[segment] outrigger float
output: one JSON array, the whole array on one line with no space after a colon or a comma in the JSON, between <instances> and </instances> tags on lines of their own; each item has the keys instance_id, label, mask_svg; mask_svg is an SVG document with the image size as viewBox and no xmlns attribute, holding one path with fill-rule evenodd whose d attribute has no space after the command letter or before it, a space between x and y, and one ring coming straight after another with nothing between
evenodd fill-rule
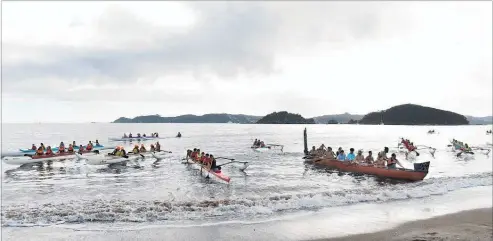
<instances>
[{"instance_id":1,"label":"outrigger float","mask_svg":"<svg viewBox=\"0 0 493 241\"><path fill-rule=\"evenodd\" d=\"M372 175L380 177L390 178L394 179L410 181L421 181L427 176L430 162L414 163L414 169L410 169L398 168L393 169L376 167L372 165L362 165L354 163L346 162L342 162L337 160L326 158L314 158L309 156L307 140L307 131L305 127L304 132L304 150L306 162L311 163L315 165L319 165L337 169L344 172L357 173Z\"/></svg>"}]
</instances>

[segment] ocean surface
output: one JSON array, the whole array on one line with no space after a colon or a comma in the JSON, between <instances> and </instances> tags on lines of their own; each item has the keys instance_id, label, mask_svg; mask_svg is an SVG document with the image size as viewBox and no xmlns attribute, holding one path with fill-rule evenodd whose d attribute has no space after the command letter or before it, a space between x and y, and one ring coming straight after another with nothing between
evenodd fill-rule
<instances>
[{"instance_id":1,"label":"ocean surface","mask_svg":"<svg viewBox=\"0 0 493 241\"><path fill-rule=\"evenodd\" d=\"M115 168L86 165L84 161L70 159L41 167L21 167L2 163L1 216L2 240L61 240L80 239L81 235L89 240L105 240L97 237L102 232L116 232L115 240L137 240L146 231L150 240L163 240L163 236L151 236L157 234L170 236L174 240L232 240L275 240L323 238L378 229L393 223L418 219L439 214L487 206L491 206L492 157L477 152L474 156L456 157L448 146L452 137L473 146L486 147L492 143L492 136L484 134L492 126L452 126L442 127L343 125L256 125L222 124L96 124L2 124L2 152L26 148L41 142L55 146L61 141L84 144L97 139L104 145L125 145L129 148L136 143L107 141L111 137L120 137L124 133L160 133L162 149L172 151L162 161L150 158ZM430 172L423 181L412 183L386 180L370 176L349 174L310 165L303 162L303 130L306 126L309 146L324 144L334 148L343 147L347 152L350 148L379 151L386 146L396 153L402 164L410 168L415 162L431 161ZM242 172L242 164L225 165L222 172L232 179L229 184L214 178L207 179L201 176L198 168L182 163L186 149L199 148L218 157L226 157L249 162L248 168ZM421 150L419 157L407 159L396 147L400 137L408 138L417 145L431 146L437 149L433 158L427 150ZM279 144L285 146L265 152L254 151L250 147L256 137L270 144ZM342 224L351 220L364 223L356 230L349 231ZM395 210L392 215L381 213L383 210ZM434 129L438 134L427 134L428 129ZM182 132L183 138L175 138L177 132ZM139 142L147 146L156 141ZM131 230L136 236L125 237ZM257 230L255 236L250 229ZM227 162L219 159L218 164Z\"/></svg>"}]
</instances>

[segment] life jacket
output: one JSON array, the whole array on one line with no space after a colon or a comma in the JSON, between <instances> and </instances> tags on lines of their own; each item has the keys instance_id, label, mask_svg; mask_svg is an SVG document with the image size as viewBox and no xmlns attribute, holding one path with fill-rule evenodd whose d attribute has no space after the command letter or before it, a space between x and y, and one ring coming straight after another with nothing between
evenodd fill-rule
<instances>
[{"instance_id":1,"label":"life jacket","mask_svg":"<svg viewBox=\"0 0 493 241\"><path fill-rule=\"evenodd\" d=\"M69 146L68 148L68 152L73 152L74 150L73 146Z\"/></svg>"},{"instance_id":2,"label":"life jacket","mask_svg":"<svg viewBox=\"0 0 493 241\"><path fill-rule=\"evenodd\" d=\"M206 159L207 159L205 155L203 156L201 156L200 161L203 163L205 163Z\"/></svg>"},{"instance_id":3,"label":"life jacket","mask_svg":"<svg viewBox=\"0 0 493 241\"><path fill-rule=\"evenodd\" d=\"M193 151L190 156L192 159L195 159L197 155L197 152Z\"/></svg>"},{"instance_id":4,"label":"life jacket","mask_svg":"<svg viewBox=\"0 0 493 241\"><path fill-rule=\"evenodd\" d=\"M141 147L140 150L140 152L146 152L146 151L145 147Z\"/></svg>"},{"instance_id":5,"label":"life jacket","mask_svg":"<svg viewBox=\"0 0 493 241\"><path fill-rule=\"evenodd\" d=\"M43 155L43 149L38 149L36 152L37 155Z\"/></svg>"},{"instance_id":6,"label":"life jacket","mask_svg":"<svg viewBox=\"0 0 493 241\"><path fill-rule=\"evenodd\" d=\"M64 146L60 146L59 149L60 152L64 152L65 151L65 147Z\"/></svg>"},{"instance_id":7,"label":"life jacket","mask_svg":"<svg viewBox=\"0 0 493 241\"><path fill-rule=\"evenodd\" d=\"M397 164L395 163L397 163L395 159L391 158L387 160L387 165Z\"/></svg>"},{"instance_id":8,"label":"life jacket","mask_svg":"<svg viewBox=\"0 0 493 241\"><path fill-rule=\"evenodd\" d=\"M123 152L121 150L117 150L117 153L116 151L115 156L123 156Z\"/></svg>"},{"instance_id":9,"label":"life jacket","mask_svg":"<svg viewBox=\"0 0 493 241\"><path fill-rule=\"evenodd\" d=\"M50 149L46 151L46 155L52 155L53 153L51 149Z\"/></svg>"},{"instance_id":10,"label":"life jacket","mask_svg":"<svg viewBox=\"0 0 493 241\"><path fill-rule=\"evenodd\" d=\"M32 146L31 150L36 150L38 149L34 146Z\"/></svg>"},{"instance_id":11,"label":"life jacket","mask_svg":"<svg viewBox=\"0 0 493 241\"><path fill-rule=\"evenodd\" d=\"M139 149L137 147L133 149L132 152L135 153L139 153Z\"/></svg>"},{"instance_id":12,"label":"life jacket","mask_svg":"<svg viewBox=\"0 0 493 241\"><path fill-rule=\"evenodd\" d=\"M94 147L90 144L89 143L86 147L87 152L88 151L91 151L93 148Z\"/></svg>"}]
</instances>

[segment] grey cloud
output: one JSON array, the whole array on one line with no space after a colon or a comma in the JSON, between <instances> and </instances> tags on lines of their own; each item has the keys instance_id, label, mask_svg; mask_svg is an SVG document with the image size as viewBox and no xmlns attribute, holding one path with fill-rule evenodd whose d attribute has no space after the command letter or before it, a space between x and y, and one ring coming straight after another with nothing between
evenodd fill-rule
<instances>
[{"instance_id":1,"label":"grey cloud","mask_svg":"<svg viewBox=\"0 0 493 241\"><path fill-rule=\"evenodd\" d=\"M130 45L128 49L75 49L67 47L50 46L37 50L47 55L50 61L39 60L4 64L3 69L5 83L36 80L47 78L57 78L73 82L103 81L134 82L140 77L152 78L180 73L191 73L199 78L209 74L231 79L240 74L259 74L268 75L275 71L274 60L277 54L299 45L310 47L310 43L318 41L328 41L343 42L347 40L377 37L380 26L384 21L380 16L379 5L329 2L293 3L269 2L236 3L224 2L206 3L196 2L189 5L199 13L200 18L192 29L183 33L171 33L166 29L160 28L141 21L127 12L118 8L109 9L98 21L98 34L109 41L135 43L140 43L138 47ZM11 42L3 47L6 53L20 47Z\"/></svg>"}]
</instances>

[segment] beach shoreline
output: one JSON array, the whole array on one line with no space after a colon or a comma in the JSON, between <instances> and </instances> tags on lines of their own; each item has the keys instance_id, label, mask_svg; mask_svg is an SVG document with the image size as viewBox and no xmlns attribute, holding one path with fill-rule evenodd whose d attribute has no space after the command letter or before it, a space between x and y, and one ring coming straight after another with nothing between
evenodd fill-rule
<instances>
[{"instance_id":1,"label":"beach shoreline","mask_svg":"<svg viewBox=\"0 0 493 241\"><path fill-rule=\"evenodd\" d=\"M425 241L432 240L436 241L455 240L462 240L467 241L478 240L493 240L493 234L492 223L493 217L492 208L481 208L454 213L435 217L428 219L407 222L396 227L382 231L362 234L353 235L342 237L311 240L314 241L391 241Z\"/></svg>"}]
</instances>

